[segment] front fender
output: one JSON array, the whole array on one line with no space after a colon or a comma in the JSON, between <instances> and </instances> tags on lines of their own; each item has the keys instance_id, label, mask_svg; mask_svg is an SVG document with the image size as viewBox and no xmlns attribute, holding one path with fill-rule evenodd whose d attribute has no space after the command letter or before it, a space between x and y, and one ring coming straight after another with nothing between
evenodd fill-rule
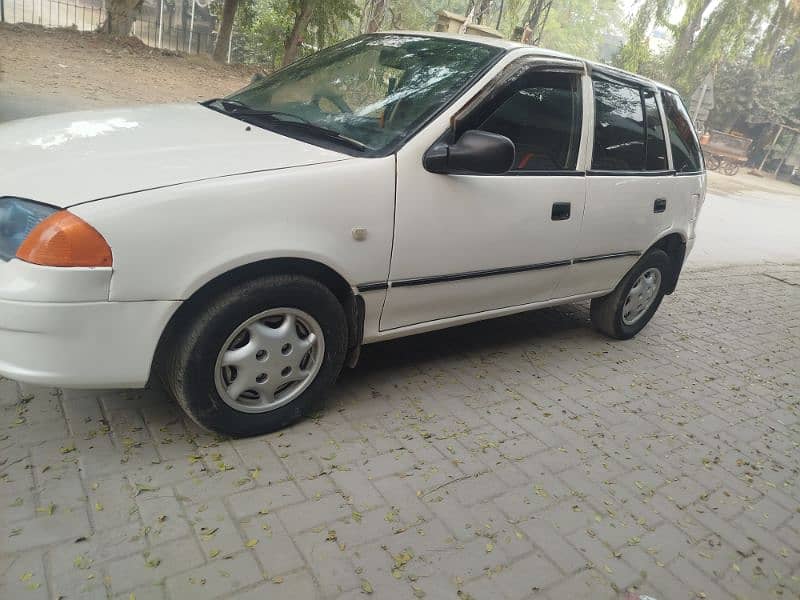
<instances>
[{"instance_id":1,"label":"front fender","mask_svg":"<svg viewBox=\"0 0 800 600\"><path fill-rule=\"evenodd\" d=\"M394 157L347 160L326 164L218 178L103 200L75 207L74 212L97 229L111 245L114 257L110 300L185 300L208 282L237 267L272 258L301 258L323 263L339 273L351 284L385 279L388 274L393 230L395 175ZM356 240L352 232L355 227L367 229L365 240Z\"/></svg>"}]
</instances>

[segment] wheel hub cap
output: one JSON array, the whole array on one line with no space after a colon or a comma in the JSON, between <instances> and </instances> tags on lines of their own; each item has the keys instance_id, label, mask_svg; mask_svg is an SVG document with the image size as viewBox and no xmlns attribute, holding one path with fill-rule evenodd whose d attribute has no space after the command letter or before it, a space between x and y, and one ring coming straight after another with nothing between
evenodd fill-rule
<instances>
[{"instance_id":1,"label":"wheel hub cap","mask_svg":"<svg viewBox=\"0 0 800 600\"><path fill-rule=\"evenodd\" d=\"M636 280L630 290L623 305L622 314L623 323L627 325L632 325L638 321L647 311L653 303L657 296L661 285L661 272L656 268L649 268L642 273Z\"/></svg>"},{"instance_id":2,"label":"wheel hub cap","mask_svg":"<svg viewBox=\"0 0 800 600\"><path fill-rule=\"evenodd\" d=\"M315 319L303 311L291 308L278 308L262 312L239 325L222 346L215 365L215 381L217 390L224 402L237 411L252 413L259 413L273 410L287 404L296 398L312 383L320 368L324 357L324 339L321 328Z\"/></svg>"}]
</instances>

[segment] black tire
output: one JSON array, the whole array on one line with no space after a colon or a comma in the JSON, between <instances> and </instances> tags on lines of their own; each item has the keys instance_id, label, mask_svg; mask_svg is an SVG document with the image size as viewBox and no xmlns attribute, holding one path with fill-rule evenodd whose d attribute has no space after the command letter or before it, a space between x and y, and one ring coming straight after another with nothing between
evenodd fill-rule
<instances>
[{"instance_id":1,"label":"black tire","mask_svg":"<svg viewBox=\"0 0 800 600\"><path fill-rule=\"evenodd\" d=\"M645 327L657 310L664 296L667 283L673 275L671 262L667 254L659 249L652 249L645 254L634 266L611 293L605 296L593 299L590 308L590 314L592 323L597 330L613 338L620 339L630 339ZM634 323L626 324L623 320L623 314L624 304L630 290L641 274L652 267L660 271L660 285L654 299L647 310Z\"/></svg>"},{"instance_id":2,"label":"black tire","mask_svg":"<svg viewBox=\"0 0 800 600\"><path fill-rule=\"evenodd\" d=\"M282 428L320 409L345 360L348 340L348 330L344 311L340 303L329 289L314 279L297 275L273 275L258 278L226 289L190 315L173 337L158 372L164 386L192 419L206 429L233 436L248 436L266 433ZM266 310L279 307L297 309L313 317L319 325L324 336L324 350L323 361L315 378L299 396L284 406L262 413L240 412L224 402L218 393L215 382L216 361L219 353L228 338L240 324Z\"/></svg>"},{"instance_id":3,"label":"black tire","mask_svg":"<svg viewBox=\"0 0 800 600\"><path fill-rule=\"evenodd\" d=\"M706 165L709 170L715 171L719 169L721 162L719 157L713 155L709 155L706 159Z\"/></svg>"}]
</instances>

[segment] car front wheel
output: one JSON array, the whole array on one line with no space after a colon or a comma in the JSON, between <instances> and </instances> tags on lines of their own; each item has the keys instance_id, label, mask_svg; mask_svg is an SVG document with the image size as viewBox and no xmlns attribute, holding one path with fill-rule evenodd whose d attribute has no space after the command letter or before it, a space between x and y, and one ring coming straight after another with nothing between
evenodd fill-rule
<instances>
[{"instance_id":1,"label":"car front wheel","mask_svg":"<svg viewBox=\"0 0 800 600\"><path fill-rule=\"evenodd\" d=\"M175 337L161 371L162 383L192 419L205 428L221 433L237 436L255 435L279 429L319 408L342 367L347 349L347 328L345 314L339 301L327 287L308 277L292 275L263 276L229 288L199 308L185 321Z\"/></svg>"},{"instance_id":2,"label":"car front wheel","mask_svg":"<svg viewBox=\"0 0 800 600\"><path fill-rule=\"evenodd\" d=\"M610 294L591 300L590 312L591 320L596 329L611 337L619 339L629 339L636 335L650 320L658 308L664 296L666 284L672 274L672 266L668 255L660 249L651 249L640 259Z\"/></svg>"}]
</instances>

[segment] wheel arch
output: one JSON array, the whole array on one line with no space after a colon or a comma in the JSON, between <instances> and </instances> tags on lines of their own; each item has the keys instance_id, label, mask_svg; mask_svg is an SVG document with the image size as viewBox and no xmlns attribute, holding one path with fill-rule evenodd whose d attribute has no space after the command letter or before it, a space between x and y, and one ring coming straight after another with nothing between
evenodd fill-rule
<instances>
[{"instance_id":1,"label":"wheel arch","mask_svg":"<svg viewBox=\"0 0 800 600\"><path fill-rule=\"evenodd\" d=\"M679 277L684 261L686 253L686 240L685 236L677 232L672 232L662 237L649 247L648 250L656 248L663 250L670 259L672 270L670 277L666 283L665 290L665 294L672 294L676 288Z\"/></svg>"},{"instance_id":2,"label":"wheel arch","mask_svg":"<svg viewBox=\"0 0 800 600\"><path fill-rule=\"evenodd\" d=\"M222 290L257 277L284 274L303 275L318 281L330 289L342 305L347 319L348 329L348 355L356 353L363 339L364 301L342 275L329 266L315 260L304 258L286 257L264 259L236 267L209 280L191 294L172 315L162 332L157 345L151 367L151 380L154 372L154 366L165 358L164 354L175 336L188 321L198 308Z\"/></svg>"}]
</instances>

